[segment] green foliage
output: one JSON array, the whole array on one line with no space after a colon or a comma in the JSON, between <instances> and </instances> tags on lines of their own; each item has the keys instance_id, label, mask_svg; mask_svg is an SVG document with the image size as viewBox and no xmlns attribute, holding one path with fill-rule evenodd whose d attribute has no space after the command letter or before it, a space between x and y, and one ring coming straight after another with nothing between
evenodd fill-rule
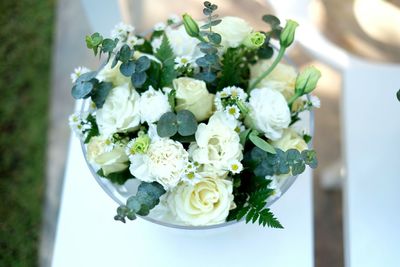
<instances>
[{"instance_id":1,"label":"green foliage","mask_svg":"<svg viewBox=\"0 0 400 267\"><path fill-rule=\"evenodd\" d=\"M249 70L246 58L244 56L244 51L245 53L243 46L238 48L228 48L223 56L222 63L222 71L221 69L222 74L220 80L219 78L217 89L219 90L225 87L229 86L233 86L246 87L244 80L244 77Z\"/></svg>"},{"instance_id":2,"label":"green foliage","mask_svg":"<svg viewBox=\"0 0 400 267\"><path fill-rule=\"evenodd\" d=\"M129 220L133 220L136 218L136 214L143 216L147 216L152 208L153 209L157 205L158 205L160 197L166 192L164 188L159 183L155 182L149 183L145 182L141 182L141 184L139 185L137 194L128 198L126 205L119 206L117 210L117 214L114 219L125 223L126 222L125 218L128 218Z\"/></svg>"},{"instance_id":3,"label":"green foliage","mask_svg":"<svg viewBox=\"0 0 400 267\"><path fill-rule=\"evenodd\" d=\"M271 30L267 33L267 36L270 36L274 38L279 39L282 29L281 22L276 16L272 15L264 15L262 18L263 21L270 25Z\"/></svg>"},{"instance_id":4,"label":"green foliage","mask_svg":"<svg viewBox=\"0 0 400 267\"><path fill-rule=\"evenodd\" d=\"M95 87L91 94L91 98L92 100L95 104L97 108L102 108L103 104L104 106L105 101L113 86L112 87L112 83L108 82L99 82L101 83L97 83Z\"/></svg>"},{"instance_id":5,"label":"green foliage","mask_svg":"<svg viewBox=\"0 0 400 267\"><path fill-rule=\"evenodd\" d=\"M237 207L229 213L228 220L235 220L239 221L244 218L246 223L250 222L254 223L258 222L260 226L261 225L265 227L266 225L273 228L283 228L283 227L271 211L266 206L268 198L273 195L274 191L268 187L271 180L264 179L258 178L257 180L261 181L261 184L258 185L258 189L255 190L250 193L245 194L245 201L238 201Z\"/></svg>"},{"instance_id":6,"label":"green foliage","mask_svg":"<svg viewBox=\"0 0 400 267\"><path fill-rule=\"evenodd\" d=\"M222 39L221 35L212 31L212 27L221 23L221 19L215 19L219 16L212 14L217 9L217 5L209 3L208 1L204 2L204 7L203 11L204 15L208 16L208 22L200 28L209 30L204 30L199 32L198 38L201 42L198 46L205 55L202 57L197 59L196 63L200 68L200 72L194 76L196 78L204 81L207 83L211 83L215 81L217 77L216 73L221 69L218 55L217 55Z\"/></svg>"},{"instance_id":7,"label":"green foliage","mask_svg":"<svg viewBox=\"0 0 400 267\"><path fill-rule=\"evenodd\" d=\"M98 127L96 120L96 118L91 114L90 113L86 119L90 124L91 126L91 128L87 131L87 135L84 141L85 144L89 142L92 137L100 135ZM86 132L85 133L86 135Z\"/></svg>"},{"instance_id":8,"label":"green foliage","mask_svg":"<svg viewBox=\"0 0 400 267\"><path fill-rule=\"evenodd\" d=\"M110 58L113 52L119 41L117 38L113 40L108 38L104 39L102 35L97 32L89 36L89 35L85 37L86 44L88 48L93 50L93 51L96 56L100 50L100 56L101 54L102 53L107 53L109 54L108 58Z\"/></svg>"},{"instance_id":9,"label":"green foliage","mask_svg":"<svg viewBox=\"0 0 400 267\"><path fill-rule=\"evenodd\" d=\"M400 100L400 89L399 89L396 95L398 100L399 102Z\"/></svg>"},{"instance_id":10,"label":"green foliage","mask_svg":"<svg viewBox=\"0 0 400 267\"><path fill-rule=\"evenodd\" d=\"M169 86L171 85L173 80L177 77L177 73L175 69L175 56L171 46L170 45L168 38L166 35L164 35L160 47L157 51L155 55L162 63L161 75L160 79L160 83L159 87L161 88L164 87Z\"/></svg>"},{"instance_id":11,"label":"green foliage","mask_svg":"<svg viewBox=\"0 0 400 267\"><path fill-rule=\"evenodd\" d=\"M104 175L104 173L102 169L98 170L97 173L100 176L108 179L112 182L121 185L123 185L127 180L132 179L134 178L130 172L128 168L124 170L119 172L109 173L108 175Z\"/></svg>"},{"instance_id":12,"label":"green foliage","mask_svg":"<svg viewBox=\"0 0 400 267\"><path fill-rule=\"evenodd\" d=\"M266 141L260 137L259 138L259 134L256 130L252 130L249 134L248 137L251 142L257 147L268 153L275 154L275 148Z\"/></svg>"},{"instance_id":13,"label":"green foliage","mask_svg":"<svg viewBox=\"0 0 400 267\"><path fill-rule=\"evenodd\" d=\"M90 97L95 104L97 108L102 108L103 105L108 95L112 88L112 84L108 82L99 82L95 77L97 74L96 70L80 75L74 84L71 91L72 96L76 99L85 99Z\"/></svg>"},{"instance_id":14,"label":"green foliage","mask_svg":"<svg viewBox=\"0 0 400 267\"><path fill-rule=\"evenodd\" d=\"M308 165L312 168L316 168L317 164L316 153L312 150L305 150L300 153L297 149L290 149L285 152L279 149L275 149L276 153L273 154L266 152L260 148L255 147L245 155L245 164L250 167L254 174L255 175L261 177L285 174L291 173L293 175L297 175L302 173L305 169L305 165Z\"/></svg>"},{"instance_id":15,"label":"green foliage","mask_svg":"<svg viewBox=\"0 0 400 267\"><path fill-rule=\"evenodd\" d=\"M0 191L1 195L0 216L0 266L13 267L38 266L40 242L43 226L47 225L43 219L46 166L53 161L46 158L49 116L49 100L51 80L51 66L54 41L55 1L38 1L20 0L18 1L0 1L0 23L1 27L0 36L0 56L2 60L0 64L0 149L1 153L0 168ZM50 211L58 206L54 202L50 206Z\"/></svg>"},{"instance_id":16,"label":"green foliage","mask_svg":"<svg viewBox=\"0 0 400 267\"><path fill-rule=\"evenodd\" d=\"M168 112L162 115L159 120L157 124L157 132L160 137L171 137L177 134L184 137L193 135L197 129L197 122L195 117L191 111L185 110L179 110L176 114L172 112Z\"/></svg>"},{"instance_id":17,"label":"green foliage","mask_svg":"<svg viewBox=\"0 0 400 267\"><path fill-rule=\"evenodd\" d=\"M303 139L307 144L310 143L311 139L312 141L312 136L305 134L303 135Z\"/></svg>"},{"instance_id":18,"label":"green foliage","mask_svg":"<svg viewBox=\"0 0 400 267\"><path fill-rule=\"evenodd\" d=\"M176 95L176 91L177 90L173 89L168 93L168 101L172 111L176 110L175 109L176 103L176 98L175 100Z\"/></svg>"}]
</instances>

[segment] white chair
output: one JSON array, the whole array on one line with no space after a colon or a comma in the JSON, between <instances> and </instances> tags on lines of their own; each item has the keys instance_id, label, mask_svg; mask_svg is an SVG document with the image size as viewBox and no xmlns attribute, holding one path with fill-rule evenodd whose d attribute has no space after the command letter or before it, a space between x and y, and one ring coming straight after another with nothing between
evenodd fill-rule
<instances>
[{"instance_id":1,"label":"white chair","mask_svg":"<svg viewBox=\"0 0 400 267\"><path fill-rule=\"evenodd\" d=\"M220 229L197 231L187 231L171 229L153 224L140 219L124 224L114 221L113 216L117 205L100 187L91 175L84 160L78 140L72 136L68 157L53 259L53 267L74 266L123 266L127 265L142 267L177 266L200 266L216 267L227 266L261 266L266 264L273 266L295 266L308 267L313 266L313 233L311 172L308 170L300 176L292 187L272 208L285 227L285 230L264 229L256 225L246 225L242 223ZM119 10L115 7L103 6L96 2L97 8L93 10L90 4L86 9L90 23L97 31L106 32L115 22L116 14L109 14L110 10ZM92 0L82 0L86 6ZM111 17L112 21L101 21Z\"/></svg>"},{"instance_id":2,"label":"white chair","mask_svg":"<svg viewBox=\"0 0 400 267\"><path fill-rule=\"evenodd\" d=\"M400 266L400 259L398 246L400 242L400 195L398 191L400 187L400 177L398 165L400 164L400 126L399 121L400 105L395 96L400 84L400 65L375 63L353 56L326 40L310 22L308 12L310 1L306 0L271 0L270 2L280 17L285 18L292 18L300 22L297 35L297 40L312 56L342 72L343 78L343 85L341 105L343 151L346 173L344 184L344 234L345 262L346 266L357 267L379 266L392 267Z\"/></svg>"}]
</instances>

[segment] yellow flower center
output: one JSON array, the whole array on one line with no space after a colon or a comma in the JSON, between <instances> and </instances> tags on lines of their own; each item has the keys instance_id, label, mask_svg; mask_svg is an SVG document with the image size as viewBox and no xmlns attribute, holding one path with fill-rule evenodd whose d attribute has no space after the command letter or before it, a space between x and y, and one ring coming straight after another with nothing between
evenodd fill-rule
<instances>
[{"instance_id":1,"label":"yellow flower center","mask_svg":"<svg viewBox=\"0 0 400 267\"><path fill-rule=\"evenodd\" d=\"M231 168L233 171L237 171L239 168L240 167L236 164L232 164Z\"/></svg>"},{"instance_id":2,"label":"yellow flower center","mask_svg":"<svg viewBox=\"0 0 400 267\"><path fill-rule=\"evenodd\" d=\"M235 115L236 113L236 109L232 107L228 109L228 113L231 115Z\"/></svg>"}]
</instances>

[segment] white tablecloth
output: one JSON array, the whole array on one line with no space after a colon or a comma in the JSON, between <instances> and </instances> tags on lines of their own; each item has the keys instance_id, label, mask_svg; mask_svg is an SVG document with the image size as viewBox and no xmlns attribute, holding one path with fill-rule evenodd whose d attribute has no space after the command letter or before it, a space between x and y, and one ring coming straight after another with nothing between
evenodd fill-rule
<instances>
[{"instance_id":1,"label":"white tablecloth","mask_svg":"<svg viewBox=\"0 0 400 267\"><path fill-rule=\"evenodd\" d=\"M91 175L83 158L78 140L73 137L71 141L66 171L52 266L57 267L125 266L146 267L173 266L178 267L192 267L257 266L292 267L313 266L313 230L312 207L312 190L311 171L306 171L280 200L274 204L272 209L285 227L284 230L264 228L254 225L238 224L220 229L193 231L172 229L150 223L139 218L135 221L124 224L113 220L117 205L100 187Z\"/></svg>"}]
</instances>

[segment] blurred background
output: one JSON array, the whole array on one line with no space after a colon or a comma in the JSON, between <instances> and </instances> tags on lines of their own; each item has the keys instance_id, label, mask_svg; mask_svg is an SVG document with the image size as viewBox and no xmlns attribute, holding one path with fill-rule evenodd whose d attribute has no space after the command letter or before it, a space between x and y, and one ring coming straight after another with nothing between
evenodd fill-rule
<instances>
[{"instance_id":1,"label":"blurred background","mask_svg":"<svg viewBox=\"0 0 400 267\"><path fill-rule=\"evenodd\" d=\"M2 0L0 4L0 56L0 176L0 266L47 266L51 258L64 170L70 134L67 121L68 115L73 112L74 102L70 94L71 82L69 76L73 68L83 64L90 68L95 68L98 62L84 44L84 36L92 32L81 1L59 0ZM341 180L337 170L341 163L341 130L340 126L341 88L342 78L340 73L309 56L300 46L295 46L290 55L299 66L314 64L321 70L323 75L316 93L321 99L322 105L316 113L315 135L314 144L319 156L319 167L314 173L314 217L315 261L317 267L343 266L342 191ZM400 62L400 0L317 0L312 3L312 21L329 40L350 53L369 60L379 62ZM154 24L167 18L170 14L187 12L196 17L201 18L202 0L149 0L143 1L131 0L130 9L141 8L140 16L132 17L128 14L122 14L127 21L132 21L140 33ZM257 29L264 27L260 16L274 12L265 0L213 0L219 7L219 15L241 16ZM102 2L92 1L98 5Z\"/></svg>"}]
</instances>

